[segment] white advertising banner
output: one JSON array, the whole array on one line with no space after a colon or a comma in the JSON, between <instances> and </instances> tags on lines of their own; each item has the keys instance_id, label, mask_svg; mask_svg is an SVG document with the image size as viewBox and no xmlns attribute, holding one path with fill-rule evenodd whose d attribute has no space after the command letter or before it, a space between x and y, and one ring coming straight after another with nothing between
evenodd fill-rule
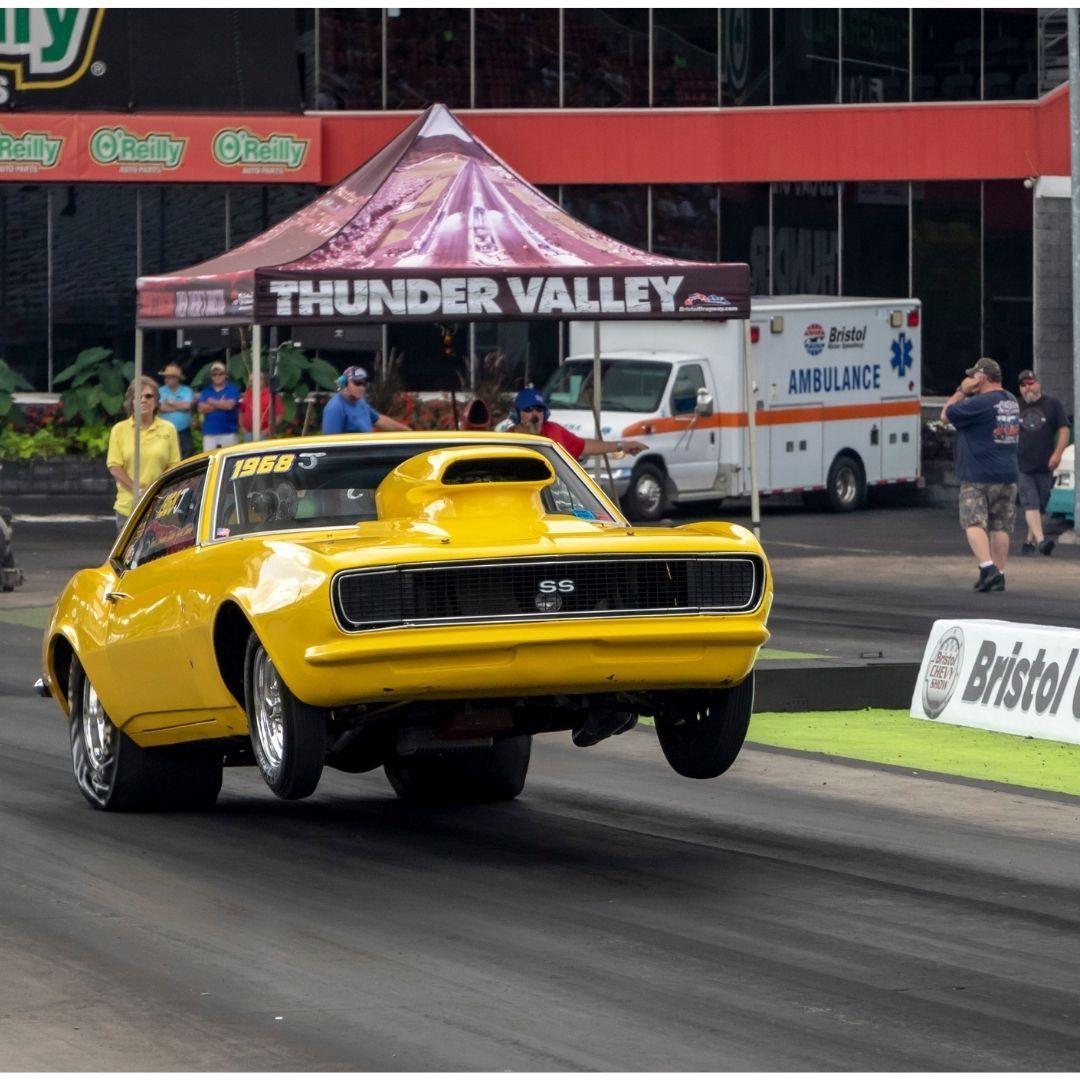
<instances>
[{"instance_id":1,"label":"white advertising banner","mask_svg":"<svg viewBox=\"0 0 1080 1080\"><path fill-rule=\"evenodd\" d=\"M1080 630L992 620L935 621L923 658L911 705L911 716L946 723L1080 744Z\"/></svg>"}]
</instances>

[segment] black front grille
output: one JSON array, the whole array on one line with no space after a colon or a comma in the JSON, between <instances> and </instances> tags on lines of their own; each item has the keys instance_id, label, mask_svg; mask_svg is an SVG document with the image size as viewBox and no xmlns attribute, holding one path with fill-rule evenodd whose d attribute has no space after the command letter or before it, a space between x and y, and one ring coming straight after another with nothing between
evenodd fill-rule
<instances>
[{"instance_id":1,"label":"black front grille","mask_svg":"<svg viewBox=\"0 0 1080 1080\"><path fill-rule=\"evenodd\" d=\"M759 603L763 577L760 559L750 556L694 556L674 557L532 559L467 563L444 563L373 570L344 571L335 578L333 592L335 615L345 630L365 630L407 625L580 617L592 615L621 616L662 613L729 612L752 610Z\"/></svg>"}]
</instances>

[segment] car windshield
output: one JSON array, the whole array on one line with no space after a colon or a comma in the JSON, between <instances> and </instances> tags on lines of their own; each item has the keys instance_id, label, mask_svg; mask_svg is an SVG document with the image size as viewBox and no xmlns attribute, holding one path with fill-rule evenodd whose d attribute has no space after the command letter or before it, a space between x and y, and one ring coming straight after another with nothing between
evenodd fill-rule
<instances>
[{"instance_id":1,"label":"car windshield","mask_svg":"<svg viewBox=\"0 0 1080 1080\"><path fill-rule=\"evenodd\" d=\"M601 358L601 403L603 411L652 413L657 410L671 371L671 365L667 362L621 359L617 360ZM591 411L593 407L593 360L570 360L561 366L550 379L545 390L545 397L553 409L586 409Z\"/></svg>"},{"instance_id":2,"label":"car windshield","mask_svg":"<svg viewBox=\"0 0 1080 1080\"><path fill-rule=\"evenodd\" d=\"M343 527L378 519L375 492L384 478L400 464L417 455L448 446L474 447L484 445L505 448L509 443L485 443L474 440L444 440L396 442L382 440L290 450L284 448L232 454L223 463L215 511L214 538L221 539L254 533L294 529ZM554 447L531 443L528 447L542 454L552 466L557 479L540 493L546 513L610 522L612 515Z\"/></svg>"}]
</instances>

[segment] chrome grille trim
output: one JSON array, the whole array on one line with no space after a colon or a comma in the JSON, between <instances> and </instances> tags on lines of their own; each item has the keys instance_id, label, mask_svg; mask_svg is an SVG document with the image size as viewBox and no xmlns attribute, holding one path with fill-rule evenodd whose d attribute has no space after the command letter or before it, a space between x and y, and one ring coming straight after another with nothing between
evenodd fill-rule
<instances>
[{"instance_id":1,"label":"chrome grille trim","mask_svg":"<svg viewBox=\"0 0 1080 1080\"><path fill-rule=\"evenodd\" d=\"M347 633L363 633L384 630L446 625L480 625L498 623L535 622L583 618L613 618L707 614L739 614L755 610L762 603L764 568L761 558L755 555L693 554L624 556L610 555L571 555L552 558L535 557L431 562L338 571L331 583L332 610L339 628ZM562 610L491 614L471 614L429 617L410 615L407 609L415 592L412 583L434 573L443 573L445 582L451 582L454 571L505 568L541 569L550 566L552 574L569 571L571 567L619 564L637 565L656 562L681 565L689 581L690 565L747 564L749 571L748 599L742 604L689 603L612 609L603 607L568 611ZM375 597L385 605L380 613L372 611L364 619L350 618L347 609L354 606L342 593L349 583L361 578L375 586L378 577L386 579L376 586ZM700 594L704 576L699 570L695 584Z\"/></svg>"}]
</instances>

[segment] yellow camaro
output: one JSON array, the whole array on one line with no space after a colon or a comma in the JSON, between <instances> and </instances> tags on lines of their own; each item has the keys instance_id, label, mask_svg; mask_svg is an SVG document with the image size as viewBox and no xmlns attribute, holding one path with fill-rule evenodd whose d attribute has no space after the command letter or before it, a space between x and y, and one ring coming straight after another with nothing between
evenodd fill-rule
<instances>
[{"instance_id":1,"label":"yellow camaro","mask_svg":"<svg viewBox=\"0 0 1080 1080\"><path fill-rule=\"evenodd\" d=\"M400 797L428 800L487 801L514 798L524 785L533 734L567 730L581 747L633 727L639 716L652 716L667 761L683 776L712 778L730 767L742 744L752 708L754 660L764 641L773 585L762 549L749 531L727 523L695 523L673 528L632 527L574 460L546 438L485 433L417 433L292 439L237 446L188 460L164 475L143 498L103 566L77 572L57 601L43 641L43 693L52 693L69 719L74 778L94 807L211 806L220 790L223 764L256 764L273 793L290 800L310 795L326 766L357 773L382 766Z\"/></svg>"}]
</instances>

